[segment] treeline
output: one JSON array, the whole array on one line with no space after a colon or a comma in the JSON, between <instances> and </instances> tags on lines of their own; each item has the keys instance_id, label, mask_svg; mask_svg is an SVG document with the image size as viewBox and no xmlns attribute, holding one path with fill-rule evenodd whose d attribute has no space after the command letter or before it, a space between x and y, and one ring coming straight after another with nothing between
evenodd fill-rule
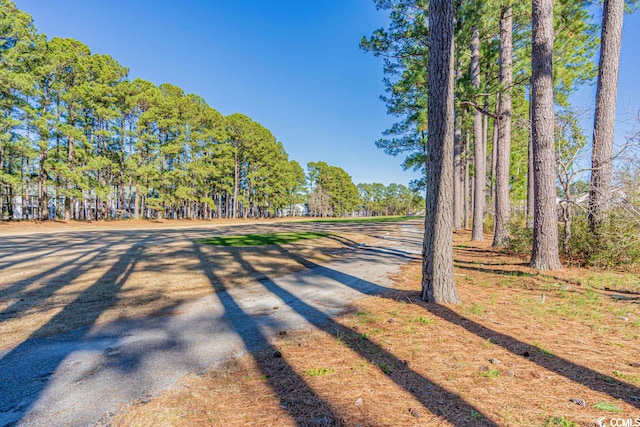
<instances>
[{"instance_id":1,"label":"treeline","mask_svg":"<svg viewBox=\"0 0 640 427\"><path fill-rule=\"evenodd\" d=\"M424 199L420 192L400 184L392 183L387 186L379 183L363 184L354 185L349 175L341 168L329 165L324 162L310 162L308 166L308 177L310 188L308 196L308 207L309 215L320 217L352 215L364 216L407 215L418 213L424 209Z\"/></svg>"},{"instance_id":2,"label":"treeline","mask_svg":"<svg viewBox=\"0 0 640 427\"><path fill-rule=\"evenodd\" d=\"M273 215L278 210L297 202L306 178L299 163L289 160L283 145L263 126L240 113L225 117L196 95L188 94L172 84L155 85L142 79L129 80L127 69L110 56L91 53L88 47L76 40L55 38L50 40L37 32L30 17L6 0L2 2L1 20L3 29L0 62L2 75L1 112L0 179L2 183L0 200L3 217L18 218L27 216L39 219L59 217L66 219L100 219L128 216L138 217L205 218Z\"/></svg>"},{"instance_id":3,"label":"treeline","mask_svg":"<svg viewBox=\"0 0 640 427\"><path fill-rule=\"evenodd\" d=\"M383 97L388 109L398 120L376 144L390 155L406 154L404 167L424 171L426 180L417 183L427 188L427 198L446 205L451 194L453 229L472 227L472 240L483 240L485 231L493 230L493 245L499 247L509 245L522 234L530 235L531 267L542 269L556 269L561 267L558 251L591 254L604 251L621 241L634 243L625 247L640 248L640 241L632 236L621 236L617 224L624 207L625 224L637 223L637 215L630 215L630 191L611 193L612 176L629 177L633 174L614 173L613 134L623 12L637 7L637 0L609 0L602 3L602 26L592 15L593 3L576 0L535 0L528 2L505 0L474 1L374 0L376 7L389 13L389 25L362 39L361 47L384 59L386 93ZM576 163L577 155L589 144L578 124L578 111L569 104L569 96L583 85L592 83L598 81L590 169ZM441 107L437 100L428 98L430 87L451 103L436 111L441 121L450 105L453 114L451 122L428 123L430 101ZM451 40L451 51L429 51L434 22L450 25L439 29L438 47ZM589 240L583 245L571 244L571 224L585 224ZM577 181L590 178L588 199L578 204ZM452 136L450 148L448 136L434 145L428 145L435 129ZM442 67L440 80L429 80L433 60ZM452 94L442 89L448 75L452 75ZM564 223L562 245L558 238L558 217ZM444 199L431 192L430 186L446 195ZM451 167L451 178L438 175ZM599 49L599 65L595 56ZM430 16L437 9L439 16ZM446 211L438 205L439 213Z\"/></svg>"},{"instance_id":4,"label":"treeline","mask_svg":"<svg viewBox=\"0 0 640 427\"><path fill-rule=\"evenodd\" d=\"M454 131L454 227L472 226L474 239L482 240L487 214L492 219L498 214L495 240L498 245L504 244L509 215L504 213L511 203L523 201L522 207L532 216L532 206L524 203L528 198L530 149L531 47L531 2L495 1L482 2L462 1L456 3L455 13L454 90L455 116ZM404 167L424 171L428 131L427 114L428 2L420 0L373 0L377 7L389 11L390 25L361 40L362 48L384 58L385 81L387 92L383 97L391 114L399 118L398 122L385 131L385 137L377 142L378 147L392 155L406 154ZM594 24L586 2L571 0L555 1L554 99L556 106L570 116L575 114L568 102L569 96L581 85L592 82L598 72L594 57L598 47L598 26Z\"/></svg>"},{"instance_id":5,"label":"treeline","mask_svg":"<svg viewBox=\"0 0 640 427\"><path fill-rule=\"evenodd\" d=\"M155 85L142 79L129 80L127 69L110 56L93 53L78 40L55 38L49 40L37 31L29 15L21 11L9 0L0 0L0 219L42 219L88 220L131 217L152 218L201 219L295 215L336 216L369 213L349 175L342 169L322 162L310 163L308 177L296 160L290 160L284 147L268 129L244 115L236 113L225 117L199 97L170 84Z\"/></svg>"},{"instance_id":6,"label":"treeline","mask_svg":"<svg viewBox=\"0 0 640 427\"><path fill-rule=\"evenodd\" d=\"M359 191L364 216L403 215L419 212L424 210L424 200L421 194L403 185L393 183L385 187L382 183L374 183L370 184L358 184L357 187Z\"/></svg>"}]
</instances>

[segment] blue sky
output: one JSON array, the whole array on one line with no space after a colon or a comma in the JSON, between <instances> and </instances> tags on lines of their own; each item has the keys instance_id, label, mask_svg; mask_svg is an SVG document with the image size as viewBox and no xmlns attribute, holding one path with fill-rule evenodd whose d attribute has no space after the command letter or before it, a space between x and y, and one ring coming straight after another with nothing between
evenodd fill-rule
<instances>
[{"instance_id":1,"label":"blue sky","mask_svg":"<svg viewBox=\"0 0 640 427\"><path fill-rule=\"evenodd\" d=\"M376 11L373 0L331 0L311 1L289 0L186 0L181 2L165 0L15 0L18 6L32 15L39 30L49 37L72 37L88 45L93 52L108 54L130 69L130 78L140 77L158 84L167 82L204 97L210 105L226 115L241 112L267 127L284 145L291 158L305 166L309 161L322 161L344 168L356 182L407 183L418 175L400 169L401 159L388 156L374 146L374 142L393 121L378 96L383 93L381 60L360 50L358 46L361 37L386 24L386 14ZM637 53L640 40L640 13L625 16L616 137L619 142L632 130L629 113L640 108L640 57ZM572 99L577 107L592 107L596 91L594 85L583 88ZM588 115L583 121L587 136L591 135L592 119Z\"/></svg>"},{"instance_id":2,"label":"blue sky","mask_svg":"<svg viewBox=\"0 0 640 427\"><path fill-rule=\"evenodd\" d=\"M625 14L624 20L617 104L615 136L616 145L622 146L628 137L640 130L640 125L638 121L640 109L640 10L632 14ZM593 132L593 118L596 92L596 88L595 84L582 87L570 100L573 106L579 109L587 109L586 113L580 120L589 145L591 143ZM580 168L588 168L590 164L590 150L586 151L580 160ZM601 9L593 6L594 19L599 21L601 17ZM596 53L596 62L599 58L599 53Z\"/></svg>"},{"instance_id":3,"label":"blue sky","mask_svg":"<svg viewBox=\"0 0 640 427\"><path fill-rule=\"evenodd\" d=\"M128 0L90 1L68 0L17 0L18 7L32 15L39 31L50 37L72 37L88 45L93 52L108 54L130 69L130 78L140 77L158 84L167 82L204 97L211 106L226 115L240 111L270 129L284 145L291 158L305 166L309 161L323 161L346 170L356 182L407 183L418 175L402 170L399 159L388 156L374 146L374 142L393 121L379 97L383 90L381 61L358 48L361 37L384 25L386 15L376 11L372 0L333 0L311 1L289 0L266 1L260 0L204 1Z\"/></svg>"}]
</instances>

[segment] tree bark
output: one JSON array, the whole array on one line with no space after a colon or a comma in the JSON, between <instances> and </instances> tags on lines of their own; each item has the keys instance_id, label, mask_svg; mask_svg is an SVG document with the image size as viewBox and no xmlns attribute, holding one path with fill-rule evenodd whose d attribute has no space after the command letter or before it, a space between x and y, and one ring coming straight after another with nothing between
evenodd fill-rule
<instances>
[{"instance_id":1,"label":"tree bark","mask_svg":"<svg viewBox=\"0 0 640 427\"><path fill-rule=\"evenodd\" d=\"M495 162L493 162L493 158L495 155L495 136L493 136L492 143L491 157L492 159L490 166L489 164L490 170L488 175L489 179L489 197L494 200L494 189L495 167ZM485 154L488 154L488 138L489 114L483 114L483 145L485 148ZM485 92L490 94L491 90L490 82L491 78L490 73L485 73ZM489 112L489 97L485 96L484 108L485 112ZM495 134L495 123L493 132Z\"/></svg>"},{"instance_id":2,"label":"tree bark","mask_svg":"<svg viewBox=\"0 0 640 427\"><path fill-rule=\"evenodd\" d=\"M234 177L233 200L233 213L232 218L237 218L238 205L239 187L239 167L238 148L236 147L234 158ZM229 217L228 213L226 217Z\"/></svg>"},{"instance_id":3,"label":"tree bark","mask_svg":"<svg viewBox=\"0 0 640 427\"><path fill-rule=\"evenodd\" d=\"M469 162L470 150L470 140L469 133L467 130L466 135L465 146L464 169L464 198L463 202L464 212L464 228L469 230L469 225L470 209L469 204L471 197L470 173L469 168L470 160Z\"/></svg>"},{"instance_id":4,"label":"tree bark","mask_svg":"<svg viewBox=\"0 0 640 427\"><path fill-rule=\"evenodd\" d=\"M496 183L494 237L493 242L493 247L501 247L506 245L509 238L508 225L510 213L510 158L511 136L511 109L512 61L513 44L512 39L513 24L512 15L512 8L509 4L501 9L500 24L500 81L502 88L499 105L498 123L498 138L496 150Z\"/></svg>"},{"instance_id":5,"label":"tree bark","mask_svg":"<svg viewBox=\"0 0 640 427\"><path fill-rule=\"evenodd\" d=\"M126 135L125 126L126 120L126 115L123 114L121 120L122 120L120 132L121 134L121 143L119 181L119 189L118 208L120 212L116 212L116 216L120 218L124 218L125 206L125 180L126 168L125 164L126 154L126 148L125 141Z\"/></svg>"},{"instance_id":6,"label":"tree bark","mask_svg":"<svg viewBox=\"0 0 640 427\"><path fill-rule=\"evenodd\" d=\"M46 147L43 153L41 153L40 158L40 169L38 177L38 220L42 221L48 219L49 214L48 205L47 178L47 172L45 168L47 157Z\"/></svg>"},{"instance_id":7,"label":"tree bark","mask_svg":"<svg viewBox=\"0 0 640 427\"><path fill-rule=\"evenodd\" d=\"M553 0L532 0L532 33L533 37L532 50L532 134L535 188L533 248L530 267L540 270L553 270L561 268L558 246L558 223L556 205L554 129L555 122L553 104L553 76L552 59L554 38L553 19Z\"/></svg>"},{"instance_id":8,"label":"tree bark","mask_svg":"<svg viewBox=\"0 0 640 427\"><path fill-rule=\"evenodd\" d=\"M428 109L429 132L427 141L426 182L426 199L425 232L423 247L422 299L428 302L443 303L460 303L455 287L453 265L452 207L453 201L452 187L453 173L453 113L454 5L453 0L431 0L429 7L429 26Z\"/></svg>"},{"instance_id":9,"label":"tree bark","mask_svg":"<svg viewBox=\"0 0 640 427\"><path fill-rule=\"evenodd\" d=\"M454 197L453 204L453 226L456 230L461 228L462 224L462 204L463 196L461 190L462 186L461 175L461 161L462 141L460 123L461 121L459 115L456 118L456 123L454 139L453 182L454 187L453 188Z\"/></svg>"},{"instance_id":10,"label":"tree bark","mask_svg":"<svg viewBox=\"0 0 640 427\"><path fill-rule=\"evenodd\" d=\"M529 127L528 146L528 160L527 183L527 201L525 214L526 220L526 226L529 230L533 228L534 196L534 174L533 155L532 132L531 126ZM529 108L529 124L532 120L532 104L530 101Z\"/></svg>"},{"instance_id":11,"label":"tree bark","mask_svg":"<svg viewBox=\"0 0 640 427\"><path fill-rule=\"evenodd\" d=\"M482 141L482 117L480 111L474 108L473 113L474 164L474 194L473 213L472 236L472 241L482 241L484 237L484 221L485 199L486 173L486 161L485 150ZM471 58L471 79L472 85L476 88L480 88L479 37L479 33L477 28L472 28Z\"/></svg>"},{"instance_id":12,"label":"tree bark","mask_svg":"<svg viewBox=\"0 0 640 427\"><path fill-rule=\"evenodd\" d=\"M496 194L496 184L495 180L497 159L498 131L498 126L496 117L493 121L492 138L492 142L491 165L490 164L491 172L491 176L493 180L493 187L490 194L493 200L495 200ZM496 108L496 112L499 105L499 97L497 97Z\"/></svg>"},{"instance_id":13,"label":"tree bark","mask_svg":"<svg viewBox=\"0 0 640 427\"><path fill-rule=\"evenodd\" d=\"M139 216L140 208L139 210L140 200L140 196L139 194L140 190L139 185L136 181L135 187L134 206L134 219L139 219L140 215Z\"/></svg>"},{"instance_id":14,"label":"tree bark","mask_svg":"<svg viewBox=\"0 0 640 427\"><path fill-rule=\"evenodd\" d=\"M618 77L624 9L624 0L605 0L603 10L600 59L596 95L596 105L594 121L591 180L588 205L588 215L590 227L596 236L600 236L602 225L607 221L611 194L612 160Z\"/></svg>"},{"instance_id":15,"label":"tree bark","mask_svg":"<svg viewBox=\"0 0 640 427\"><path fill-rule=\"evenodd\" d=\"M72 218L71 211L73 203L73 199L71 195L73 184L72 178L68 177L66 180L65 195L64 214L64 218L67 222ZM75 144L75 139L72 135L68 137L67 158L67 165L72 175L74 174L75 150L74 152ZM69 113L69 124L75 128L75 118L72 110Z\"/></svg>"}]
</instances>

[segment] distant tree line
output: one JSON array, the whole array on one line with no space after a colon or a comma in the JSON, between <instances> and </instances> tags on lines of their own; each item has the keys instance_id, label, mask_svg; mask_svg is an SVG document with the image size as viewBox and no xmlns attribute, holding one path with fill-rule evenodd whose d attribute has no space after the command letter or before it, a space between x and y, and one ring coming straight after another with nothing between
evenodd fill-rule
<instances>
[{"instance_id":1,"label":"distant tree line","mask_svg":"<svg viewBox=\"0 0 640 427\"><path fill-rule=\"evenodd\" d=\"M0 0L0 219L37 219L94 220L124 217L194 219L257 217L296 214L295 205L308 201L310 214L320 216L344 215L371 211L362 208L357 188L344 170L322 162L310 163L308 178L298 162L289 159L285 148L268 129L243 114L224 116L199 97L170 84L155 85L145 80L128 78L128 70L110 56L92 53L87 46L76 40L58 38L48 39L36 30L31 17L9 0Z\"/></svg>"}]
</instances>

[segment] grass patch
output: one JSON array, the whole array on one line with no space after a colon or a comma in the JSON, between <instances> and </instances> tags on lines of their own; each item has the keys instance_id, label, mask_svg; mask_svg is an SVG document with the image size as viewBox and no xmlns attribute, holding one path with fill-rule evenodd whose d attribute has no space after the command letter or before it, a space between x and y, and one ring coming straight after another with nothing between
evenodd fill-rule
<instances>
[{"instance_id":1,"label":"grass patch","mask_svg":"<svg viewBox=\"0 0 640 427\"><path fill-rule=\"evenodd\" d=\"M556 357L555 354L549 351L542 346L542 345L535 342L533 343L532 343L538 350L540 353L546 356L552 357Z\"/></svg>"},{"instance_id":2,"label":"grass patch","mask_svg":"<svg viewBox=\"0 0 640 427\"><path fill-rule=\"evenodd\" d=\"M548 418L545 422L545 427L552 427L556 426L561 427L577 427L580 425L576 423L572 421L571 421L564 417L553 416Z\"/></svg>"},{"instance_id":3,"label":"grass patch","mask_svg":"<svg viewBox=\"0 0 640 427\"><path fill-rule=\"evenodd\" d=\"M308 370L307 369L306 373L308 376L317 377L321 377L326 376L334 372L335 372L335 370L331 368L313 368Z\"/></svg>"},{"instance_id":4,"label":"grass patch","mask_svg":"<svg viewBox=\"0 0 640 427\"><path fill-rule=\"evenodd\" d=\"M430 325L435 323L435 320L427 317L420 317L415 320L415 321L426 325Z\"/></svg>"},{"instance_id":5,"label":"grass patch","mask_svg":"<svg viewBox=\"0 0 640 427\"><path fill-rule=\"evenodd\" d=\"M634 384L639 384L640 382L640 375L631 374L627 374L617 370L613 372L613 375L618 378L621 379L628 381Z\"/></svg>"},{"instance_id":6,"label":"grass patch","mask_svg":"<svg viewBox=\"0 0 640 427\"><path fill-rule=\"evenodd\" d=\"M378 367L379 367L381 371L387 375L390 375L393 371L393 367L385 362L382 362L378 363Z\"/></svg>"},{"instance_id":7,"label":"grass patch","mask_svg":"<svg viewBox=\"0 0 640 427\"><path fill-rule=\"evenodd\" d=\"M377 323L377 319L369 312L358 312L357 314L358 318L358 322L362 324L373 324Z\"/></svg>"},{"instance_id":8,"label":"grass patch","mask_svg":"<svg viewBox=\"0 0 640 427\"><path fill-rule=\"evenodd\" d=\"M618 406L614 404L609 402L604 401L602 402L596 403L594 406L595 408L603 411L612 412L617 412L615 413L621 412L621 410Z\"/></svg>"},{"instance_id":9,"label":"grass patch","mask_svg":"<svg viewBox=\"0 0 640 427\"><path fill-rule=\"evenodd\" d=\"M491 339L493 338L488 338L482 342L482 347L485 348L490 348L492 344L495 344L494 340Z\"/></svg>"},{"instance_id":10,"label":"grass patch","mask_svg":"<svg viewBox=\"0 0 640 427\"><path fill-rule=\"evenodd\" d=\"M633 292L640 292L640 282L637 276L631 273L627 273L608 271L599 271L587 275L582 281L588 285L598 289L625 290Z\"/></svg>"},{"instance_id":11,"label":"grass patch","mask_svg":"<svg viewBox=\"0 0 640 427\"><path fill-rule=\"evenodd\" d=\"M500 372L496 369L491 369L487 370L483 370L479 372L479 374L481 377L490 378L497 378L500 374Z\"/></svg>"},{"instance_id":12,"label":"grass patch","mask_svg":"<svg viewBox=\"0 0 640 427\"><path fill-rule=\"evenodd\" d=\"M233 236L222 236L196 240L198 243L221 246L240 247L268 245L277 245L296 242L297 241L315 239L325 237L330 233L312 232L284 232L282 233L252 234Z\"/></svg>"},{"instance_id":13,"label":"grass patch","mask_svg":"<svg viewBox=\"0 0 640 427\"><path fill-rule=\"evenodd\" d=\"M468 308L468 312L475 315L480 315L484 313L485 311L485 305L474 302L471 307Z\"/></svg>"}]
</instances>

